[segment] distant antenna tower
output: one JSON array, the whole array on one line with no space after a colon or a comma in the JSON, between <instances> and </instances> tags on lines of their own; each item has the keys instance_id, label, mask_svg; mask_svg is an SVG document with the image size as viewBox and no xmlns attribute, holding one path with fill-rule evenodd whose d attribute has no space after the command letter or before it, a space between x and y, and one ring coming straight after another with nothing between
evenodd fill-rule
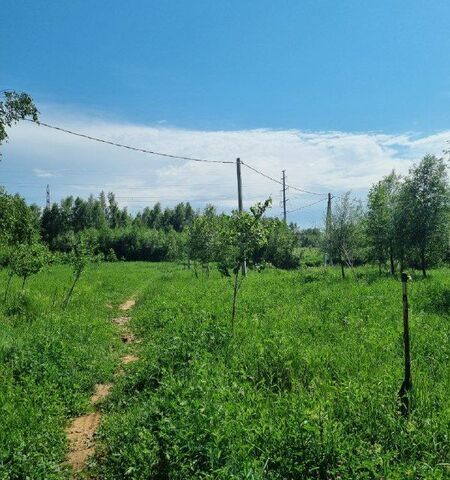
<instances>
[{"instance_id":1,"label":"distant antenna tower","mask_svg":"<svg viewBox=\"0 0 450 480\"><path fill-rule=\"evenodd\" d=\"M47 184L46 191L46 207L49 208L50 208L51 204L50 193L50 188L49 184Z\"/></svg>"}]
</instances>

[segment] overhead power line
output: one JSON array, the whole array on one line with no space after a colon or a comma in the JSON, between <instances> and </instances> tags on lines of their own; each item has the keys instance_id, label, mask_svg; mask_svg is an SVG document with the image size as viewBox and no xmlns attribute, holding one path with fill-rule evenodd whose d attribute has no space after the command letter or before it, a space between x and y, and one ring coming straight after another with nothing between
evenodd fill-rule
<instances>
[{"instance_id":1,"label":"overhead power line","mask_svg":"<svg viewBox=\"0 0 450 480\"><path fill-rule=\"evenodd\" d=\"M268 175L244 162L240 163L256 173L274 182L283 186L283 182ZM326 193L322 193L309 191L305 189L288 184L285 184L285 187L304 193L320 196L327 195Z\"/></svg>"},{"instance_id":2,"label":"overhead power line","mask_svg":"<svg viewBox=\"0 0 450 480\"><path fill-rule=\"evenodd\" d=\"M317 204L326 200L327 200L327 197L326 197L316 201L299 207L286 212L287 213L291 213L307 208Z\"/></svg>"},{"instance_id":3,"label":"overhead power line","mask_svg":"<svg viewBox=\"0 0 450 480\"><path fill-rule=\"evenodd\" d=\"M192 157L176 155L162 152L155 151L114 142L89 135L77 132L43 122L36 122L30 119L24 119L30 122L51 129L63 132L75 136L105 144L138 152L170 158L182 160L207 163L230 164L236 163L232 161L221 160L203 159ZM271 181L283 186L283 182L242 161L241 164L247 167L247 168ZM326 196L327 193L314 192L293 185L285 184L285 188L289 188L299 192L319 196Z\"/></svg>"},{"instance_id":4,"label":"overhead power line","mask_svg":"<svg viewBox=\"0 0 450 480\"><path fill-rule=\"evenodd\" d=\"M234 162L230 161L210 160L208 159L202 159L191 157L182 156L160 152L150 150L131 146L94 137L89 135L76 132L60 127L52 125L42 122L36 122L30 119L24 119L30 122L51 129L59 131L75 136L110 145L117 147L124 148L129 150L136 151L143 153L176 159L199 162L210 163L230 164L234 164Z\"/></svg>"}]
</instances>

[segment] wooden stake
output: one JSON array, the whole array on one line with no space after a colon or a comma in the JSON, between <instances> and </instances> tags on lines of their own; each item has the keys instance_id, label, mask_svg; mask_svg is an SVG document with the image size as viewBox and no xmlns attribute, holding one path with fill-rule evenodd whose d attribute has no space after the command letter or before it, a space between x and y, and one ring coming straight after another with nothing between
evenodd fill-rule
<instances>
[{"instance_id":1,"label":"wooden stake","mask_svg":"<svg viewBox=\"0 0 450 480\"><path fill-rule=\"evenodd\" d=\"M411 408L410 400L409 396L412 388L411 363L410 346L409 323L409 310L407 288L408 276L405 272L401 274L403 301L403 330L404 352L404 379L399 392L399 396L401 405L401 413L405 416L409 415Z\"/></svg>"}]
</instances>

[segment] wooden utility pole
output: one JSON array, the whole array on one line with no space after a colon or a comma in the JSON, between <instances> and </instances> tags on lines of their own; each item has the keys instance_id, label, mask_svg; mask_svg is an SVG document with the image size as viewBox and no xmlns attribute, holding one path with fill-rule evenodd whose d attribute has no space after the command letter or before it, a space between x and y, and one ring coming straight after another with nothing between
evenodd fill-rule
<instances>
[{"instance_id":1,"label":"wooden utility pole","mask_svg":"<svg viewBox=\"0 0 450 480\"><path fill-rule=\"evenodd\" d=\"M399 393L401 413L405 416L409 414L411 408L409 395L412 388L411 363L410 346L409 323L409 310L407 288L408 276L405 272L401 274L402 288L403 312L403 330L404 352L404 379L401 387Z\"/></svg>"},{"instance_id":2,"label":"wooden utility pole","mask_svg":"<svg viewBox=\"0 0 450 480\"><path fill-rule=\"evenodd\" d=\"M242 184L241 171L241 162L240 158L237 158L236 161L237 175L238 197L238 211L241 212L243 211ZM247 274L247 267L245 259L242 265L242 273L245 277Z\"/></svg>"},{"instance_id":3,"label":"wooden utility pole","mask_svg":"<svg viewBox=\"0 0 450 480\"><path fill-rule=\"evenodd\" d=\"M325 235L328 243L330 240L332 225L331 203L331 199L332 199L331 193L328 193L328 197L326 217ZM331 254L328 250L328 247L327 250L324 255L324 267L328 264L333 266L333 262Z\"/></svg>"},{"instance_id":4,"label":"wooden utility pole","mask_svg":"<svg viewBox=\"0 0 450 480\"><path fill-rule=\"evenodd\" d=\"M286 179L285 170L282 170L282 183L283 187L282 192L283 214L283 219L286 224L287 219L286 204Z\"/></svg>"}]
</instances>

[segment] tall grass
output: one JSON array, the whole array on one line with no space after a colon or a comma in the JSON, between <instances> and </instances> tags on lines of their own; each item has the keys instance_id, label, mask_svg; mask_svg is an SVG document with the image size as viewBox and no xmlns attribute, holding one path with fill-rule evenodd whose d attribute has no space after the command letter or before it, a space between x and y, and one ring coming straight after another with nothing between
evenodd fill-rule
<instances>
[{"instance_id":1,"label":"tall grass","mask_svg":"<svg viewBox=\"0 0 450 480\"><path fill-rule=\"evenodd\" d=\"M364 478L448 478L450 457L450 327L449 302L450 276L448 270L434 270L428 280L414 279L410 286L413 374L414 391L412 413L407 420L399 414L397 393L402 382L403 366L401 285L399 281L366 269L358 269L356 278L340 279L338 270L323 271L319 269L291 272L273 270L250 274L241 292L234 339L230 335L230 302L232 291L231 282L216 275L196 280L186 271L165 272L161 269L143 296L133 319L134 328L142 338L140 359L114 389L101 430L101 448L92 473L99 478L233 479Z\"/></svg>"},{"instance_id":2,"label":"tall grass","mask_svg":"<svg viewBox=\"0 0 450 480\"><path fill-rule=\"evenodd\" d=\"M342 281L338 270L309 269L287 272L275 270L250 273L240 292L234 338L230 330L231 281L215 273L198 279L175 264L114 263L92 267L84 273L66 311L61 310L61 300L71 280L70 269L57 265L31 279L23 295L16 278L7 301L0 306L0 479L64 479L71 475L63 464L67 447L63 429L71 417L85 412L95 383L111 380L122 348L111 319L117 305L132 294L139 296L131 324L141 341L137 346L140 361L126 366L126 375L118 377L102 419L97 456L91 467L92 479L183 479L414 478L449 479L450 447L450 270L433 270L428 279L414 278L410 287L413 391L412 414L406 419L399 414L397 396L403 373L401 282L367 268L356 270L357 275ZM7 280L7 272L0 272L0 299Z\"/></svg>"},{"instance_id":3,"label":"tall grass","mask_svg":"<svg viewBox=\"0 0 450 480\"><path fill-rule=\"evenodd\" d=\"M136 291L145 281L150 267L145 265L104 264L100 267L92 267L81 276L79 288L74 294L73 301L64 312L60 307L64 294L72 279L72 271L66 266L55 266L29 279L26 290L22 294L18 278L12 284L7 300L0 305L0 479L59 479L68 478L69 472L63 465L67 448L64 429L70 417L80 414L88 409L88 400L95 384L110 379L115 368L121 346L110 318L114 311L105 306L108 302L114 306ZM7 282L7 271L0 273L0 296L3 301L3 290Z\"/></svg>"}]
</instances>

